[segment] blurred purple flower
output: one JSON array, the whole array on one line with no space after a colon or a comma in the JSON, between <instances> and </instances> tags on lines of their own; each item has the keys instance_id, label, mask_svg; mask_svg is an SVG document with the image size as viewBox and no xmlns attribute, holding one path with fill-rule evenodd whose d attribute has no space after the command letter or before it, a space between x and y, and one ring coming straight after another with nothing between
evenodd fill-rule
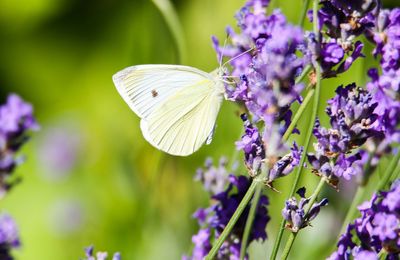
<instances>
[{"instance_id":1,"label":"blurred purple flower","mask_svg":"<svg viewBox=\"0 0 400 260\"><path fill-rule=\"evenodd\" d=\"M229 172L226 168L227 164L227 160L225 157L221 157L219 161L219 166L214 166L211 158L207 158L205 165L205 169L198 168L196 173L195 180L202 182L205 189L213 195L222 192L225 188L229 181Z\"/></svg>"},{"instance_id":2,"label":"blurred purple flower","mask_svg":"<svg viewBox=\"0 0 400 260\"><path fill-rule=\"evenodd\" d=\"M50 210L50 219L49 224L53 230L56 235L64 236L79 231L82 226L83 226L85 218L85 212L84 208L81 204L81 202L75 200L70 199L66 200L60 200L55 203Z\"/></svg>"},{"instance_id":3,"label":"blurred purple flower","mask_svg":"<svg viewBox=\"0 0 400 260\"><path fill-rule=\"evenodd\" d=\"M334 41L327 43L321 51L321 55L323 59L323 62L329 64L337 64L341 61L344 56L344 52L341 46L339 45Z\"/></svg>"},{"instance_id":4,"label":"blurred purple flower","mask_svg":"<svg viewBox=\"0 0 400 260\"><path fill-rule=\"evenodd\" d=\"M0 259L9 260L15 259L11 256L10 252L12 248L20 248L19 232L16 224L12 217L7 214L3 213L1 214L0 215Z\"/></svg>"},{"instance_id":5,"label":"blurred purple flower","mask_svg":"<svg viewBox=\"0 0 400 260\"><path fill-rule=\"evenodd\" d=\"M57 180L64 178L68 175L75 166L79 158L83 144L82 136L77 130L72 128L69 126L58 126L56 127L50 127L46 130L42 139L39 145L39 151L38 149L39 159L44 169L44 173L48 179Z\"/></svg>"},{"instance_id":6,"label":"blurred purple flower","mask_svg":"<svg viewBox=\"0 0 400 260\"><path fill-rule=\"evenodd\" d=\"M15 167L23 161L21 157L16 157L16 153L19 149L28 139L27 131L36 130L39 128L33 116L33 109L31 105L25 102L16 94L10 94L5 104L0 106L0 196L4 196L7 191L13 184L8 180L12 173Z\"/></svg>"}]
</instances>

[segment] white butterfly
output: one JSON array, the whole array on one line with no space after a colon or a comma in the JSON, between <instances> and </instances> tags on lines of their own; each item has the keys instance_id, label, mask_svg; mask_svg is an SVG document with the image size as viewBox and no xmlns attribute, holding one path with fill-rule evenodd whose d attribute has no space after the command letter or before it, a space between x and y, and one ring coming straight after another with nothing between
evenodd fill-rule
<instances>
[{"instance_id":1,"label":"white butterfly","mask_svg":"<svg viewBox=\"0 0 400 260\"><path fill-rule=\"evenodd\" d=\"M126 68L113 76L114 83L119 93L132 110L141 118L140 126L144 137L151 144L158 149L173 155L184 156L190 155L199 149L205 142L209 143L213 133L217 116L225 94L225 90L220 69L207 73L193 67L177 65L139 65Z\"/></svg>"}]
</instances>

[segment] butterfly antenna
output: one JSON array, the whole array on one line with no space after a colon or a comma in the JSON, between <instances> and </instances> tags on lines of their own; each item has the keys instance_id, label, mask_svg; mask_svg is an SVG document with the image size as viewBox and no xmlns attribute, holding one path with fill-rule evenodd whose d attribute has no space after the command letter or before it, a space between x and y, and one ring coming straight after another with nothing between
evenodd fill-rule
<instances>
[{"instance_id":1,"label":"butterfly antenna","mask_svg":"<svg viewBox=\"0 0 400 260\"><path fill-rule=\"evenodd\" d=\"M254 47L251 48L241 53L236 56L233 57L227 61L223 64L222 65L223 67L227 64L233 60L238 58L244 55L245 54L250 52L256 48Z\"/></svg>"},{"instance_id":2,"label":"butterfly antenna","mask_svg":"<svg viewBox=\"0 0 400 260\"><path fill-rule=\"evenodd\" d=\"M225 46L226 48L227 41L229 37L229 35L228 33L226 38L225 38L221 54L219 58L219 68L220 70L222 66L222 62L225 51Z\"/></svg>"}]
</instances>

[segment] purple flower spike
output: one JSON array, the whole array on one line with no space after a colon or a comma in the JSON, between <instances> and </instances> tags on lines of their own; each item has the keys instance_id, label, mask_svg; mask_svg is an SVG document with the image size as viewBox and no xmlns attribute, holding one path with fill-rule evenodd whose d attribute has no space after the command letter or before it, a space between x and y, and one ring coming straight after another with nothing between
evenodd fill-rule
<instances>
[{"instance_id":1,"label":"purple flower spike","mask_svg":"<svg viewBox=\"0 0 400 260\"><path fill-rule=\"evenodd\" d=\"M375 139L369 143L369 146L376 151L376 162L382 155L392 152L392 144L400 142L400 117L398 116L400 112L400 61L400 8L395 8L392 10L387 10L383 9L379 10L374 27L365 32L366 36L376 46L373 53L380 62L381 68L380 74L377 69L373 68L368 71L368 74L371 78L371 82L367 83L367 88L372 94L372 98L377 104L376 112L378 116L375 124L381 128L385 135Z\"/></svg>"},{"instance_id":2,"label":"purple flower spike","mask_svg":"<svg viewBox=\"0 0 400 260\"><path fill-rule=\"evenodd\" d=\"M362 145L369 139L382 137L384 134L382 127L376 124L378 116L375 111L378 105L369 92L364 89L358 87L353 83L345 87L339 86L336 91L336 96L328 101L327 113L330 117L331 129L327 129L321 126L317 119L314 130L314 134L318 142L314 145L315 153L308 154L308 160L316 174L325 176L331 179L331 184L336 187L337 178L342 178L349 180L354 176L360 173L362 165L360 163L363 158L364 151L352 151L356 148Z\"/></svg>"},{"instance_id":3,"label":"purple flower spike","mask_svg":"<svg viewBox=\"0 0 400 260\"><path fill-rule=\"evenodd\" d=\"M192 237L192 241L194 244L194 248L192 252L192 256L185 256L181 259L192 260L203 259L208 253L211 248L211 242L218 238L224 229L246 193L251 183L250 177L230 175L228 179L228 185L219 193L213 195L212 198L214 203L208 208L197 210L193 216L197 218L200 228L198 233ZM239 259L241 246L241 241L244 229L251 205L248 205L237 222L231 233L218 252L217 259ZM266 226L270 219L268 215L267 206L269 203L268 197L262 195L259 200L253 224L253 228L250 234L248 243L254 240L259 240L264 241L267 237L266 231Z\"/></svg>"},{"instance_id":4,"label":"purple flower spike","mask_svg":"<svg viewBox=\"0 0 400 260\"><path fill-rule=\"evenodd\" d=\"M243 103L248 111L248 116L241 116L244 123L245 133L236 144L237 148L244 151L246 165L252 175L256 175L262 164L268 162L272 170L269 181L288 175L297 164L297 153L293 151L292 155L288 154L288 148L281 139L291 122L292 112L290 108L293 103L302 101L301 92L305 86L301 83L296 83L296 79L303 71L310 61L302 28L289 24L285 16L278 9L267 15L266 8L269 2L265 0L251 0L238 12L236 16L241 32L237 33L229 26L227 30L230 37L230 43L226 46L220 46L218 41L213 37L213 45L217 53L218 59L222 56L230 61L231 68L227 68L227 76L234 76L235 80L226 85L227 98L233 101ZM263 129L257 127L261 122L265 124ZM298 129L294 129L292 133L299 133Z\"/></svg>"},{"instance_id":5,"label":"purple flower spike","mask_svg":"<svg viewBox=\"0 0 400 260\"><path fill-rule=\"evenodd\" d=\"M316 39L321 43L317 45L313 35L309 35L308 51L314 55L308 55L314 64L318 60L321 65L323 77L333 77L348 70L355 60L363 56L362 52L363 44L359 41L355 41L356 37L368 31L374 27L376 7L380 5L378 0L362 1L350 1L325 0L320 1L322 6L318 12L318 26L321 32L320 39ZM309 17L312 18L312 12L309 12Z\"/></svg>"}]
</instances>

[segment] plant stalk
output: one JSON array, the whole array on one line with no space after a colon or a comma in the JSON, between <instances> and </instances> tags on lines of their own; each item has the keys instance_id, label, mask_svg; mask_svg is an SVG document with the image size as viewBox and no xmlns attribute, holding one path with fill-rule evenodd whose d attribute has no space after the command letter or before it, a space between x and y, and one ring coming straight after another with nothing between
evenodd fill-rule
<instances>
[{"instance_id":1,"label":"plant stalk","mask_svg":"<svg viewBox=\"0 0 400 260\"><path fill-rule=\"evenodd\" d=\"M295 174L295 175L291 190L289 194L288 198L292 197L295 192L303 170L303 166L305 161L306 156L310 143L314 126L314 123L318 113L319 101L320 97L321 81L321 69L318 63L315 66L316 78L317 82L316 82L314 98L313 103L313 108L311 117L312 119L312 124L310 124L307 133L306 139L304 145L304 149L303 153L301 157L300 163ZM273 249L271 255L270 259L275 260L277 255L282 238L286 221L282 218L279 229L278 235L275 241ZM318 9L318 0L314 0L313 5L313 28L317 41L319 40L318 19L317 15ZM294 237L292 242L294 242ZM290 251L290 248L287 249Z\"/></svg>"},{"instance_id":2,"label":"plant stalk","mask_svg":"<svg viewBox=\"0 0 400 260\"><path fill-rule=\"evenodd\" d=\"M378 184L377 189L378 191L381 190L385 189L392 175L395 171L396 167L400 164L400 150L398 151L397 151L396 155L394 155L384 173L383 176Z\"/></svg>"},{"instance_id":3,"label":"plant stalk","mask_svg":"<svg viewBox=\"0 0 400 260\"><path fill-rule=\"evenodd\" d=\"M299 26L302 27L304 26L305 19L307 12L310 1L311 0L304 0L303 8L301 14L299 21Z\"/></svg>"},{"instance_id":4,"label":"plant stalk","mask_svg":"<svg viewBox=\"0 0 400 260\"><path fill-rule=\"evenodd\" d=\"M305 212L305 216L309 213L318 196L322 189L326 181L326 177L322 177L316 188L310 198L310 200L307 207ZM285 246L281 259L286 260L288 257L296 237L300 230L297 232L293 232L290 234Z\"/></svg>"},{"instance_id":5,"label":"plant stalk","mask_svg":"<svg viewBox=\"0 0 400 260\"><path fill-rule=\"evenodd\" d=\"M245 195L241 201L238 207L232 216L227 225L217 240L214 244L207 256L204 258L207 260L212 260L215 256L222 245L238 220L240 216L252 197L256 189L257 185L261 180L255 179L254 178L250 186Z\"/></svg>"},{"instance_id":6,"label":"plant stalk","mask_svg":"<svg viewBox=\"0 0 400 260\"><path fill-rule=\"evenodd\" d=\"M253 224L256 212L258 207L258 203L261 195L262 187L262 182L259 182L256 187L256 188L251 205L248 217L247 218L244 232L241 243L240 259L242 260L245 258L247 246L249 238Z\"/></svg>"}]
</instances>

